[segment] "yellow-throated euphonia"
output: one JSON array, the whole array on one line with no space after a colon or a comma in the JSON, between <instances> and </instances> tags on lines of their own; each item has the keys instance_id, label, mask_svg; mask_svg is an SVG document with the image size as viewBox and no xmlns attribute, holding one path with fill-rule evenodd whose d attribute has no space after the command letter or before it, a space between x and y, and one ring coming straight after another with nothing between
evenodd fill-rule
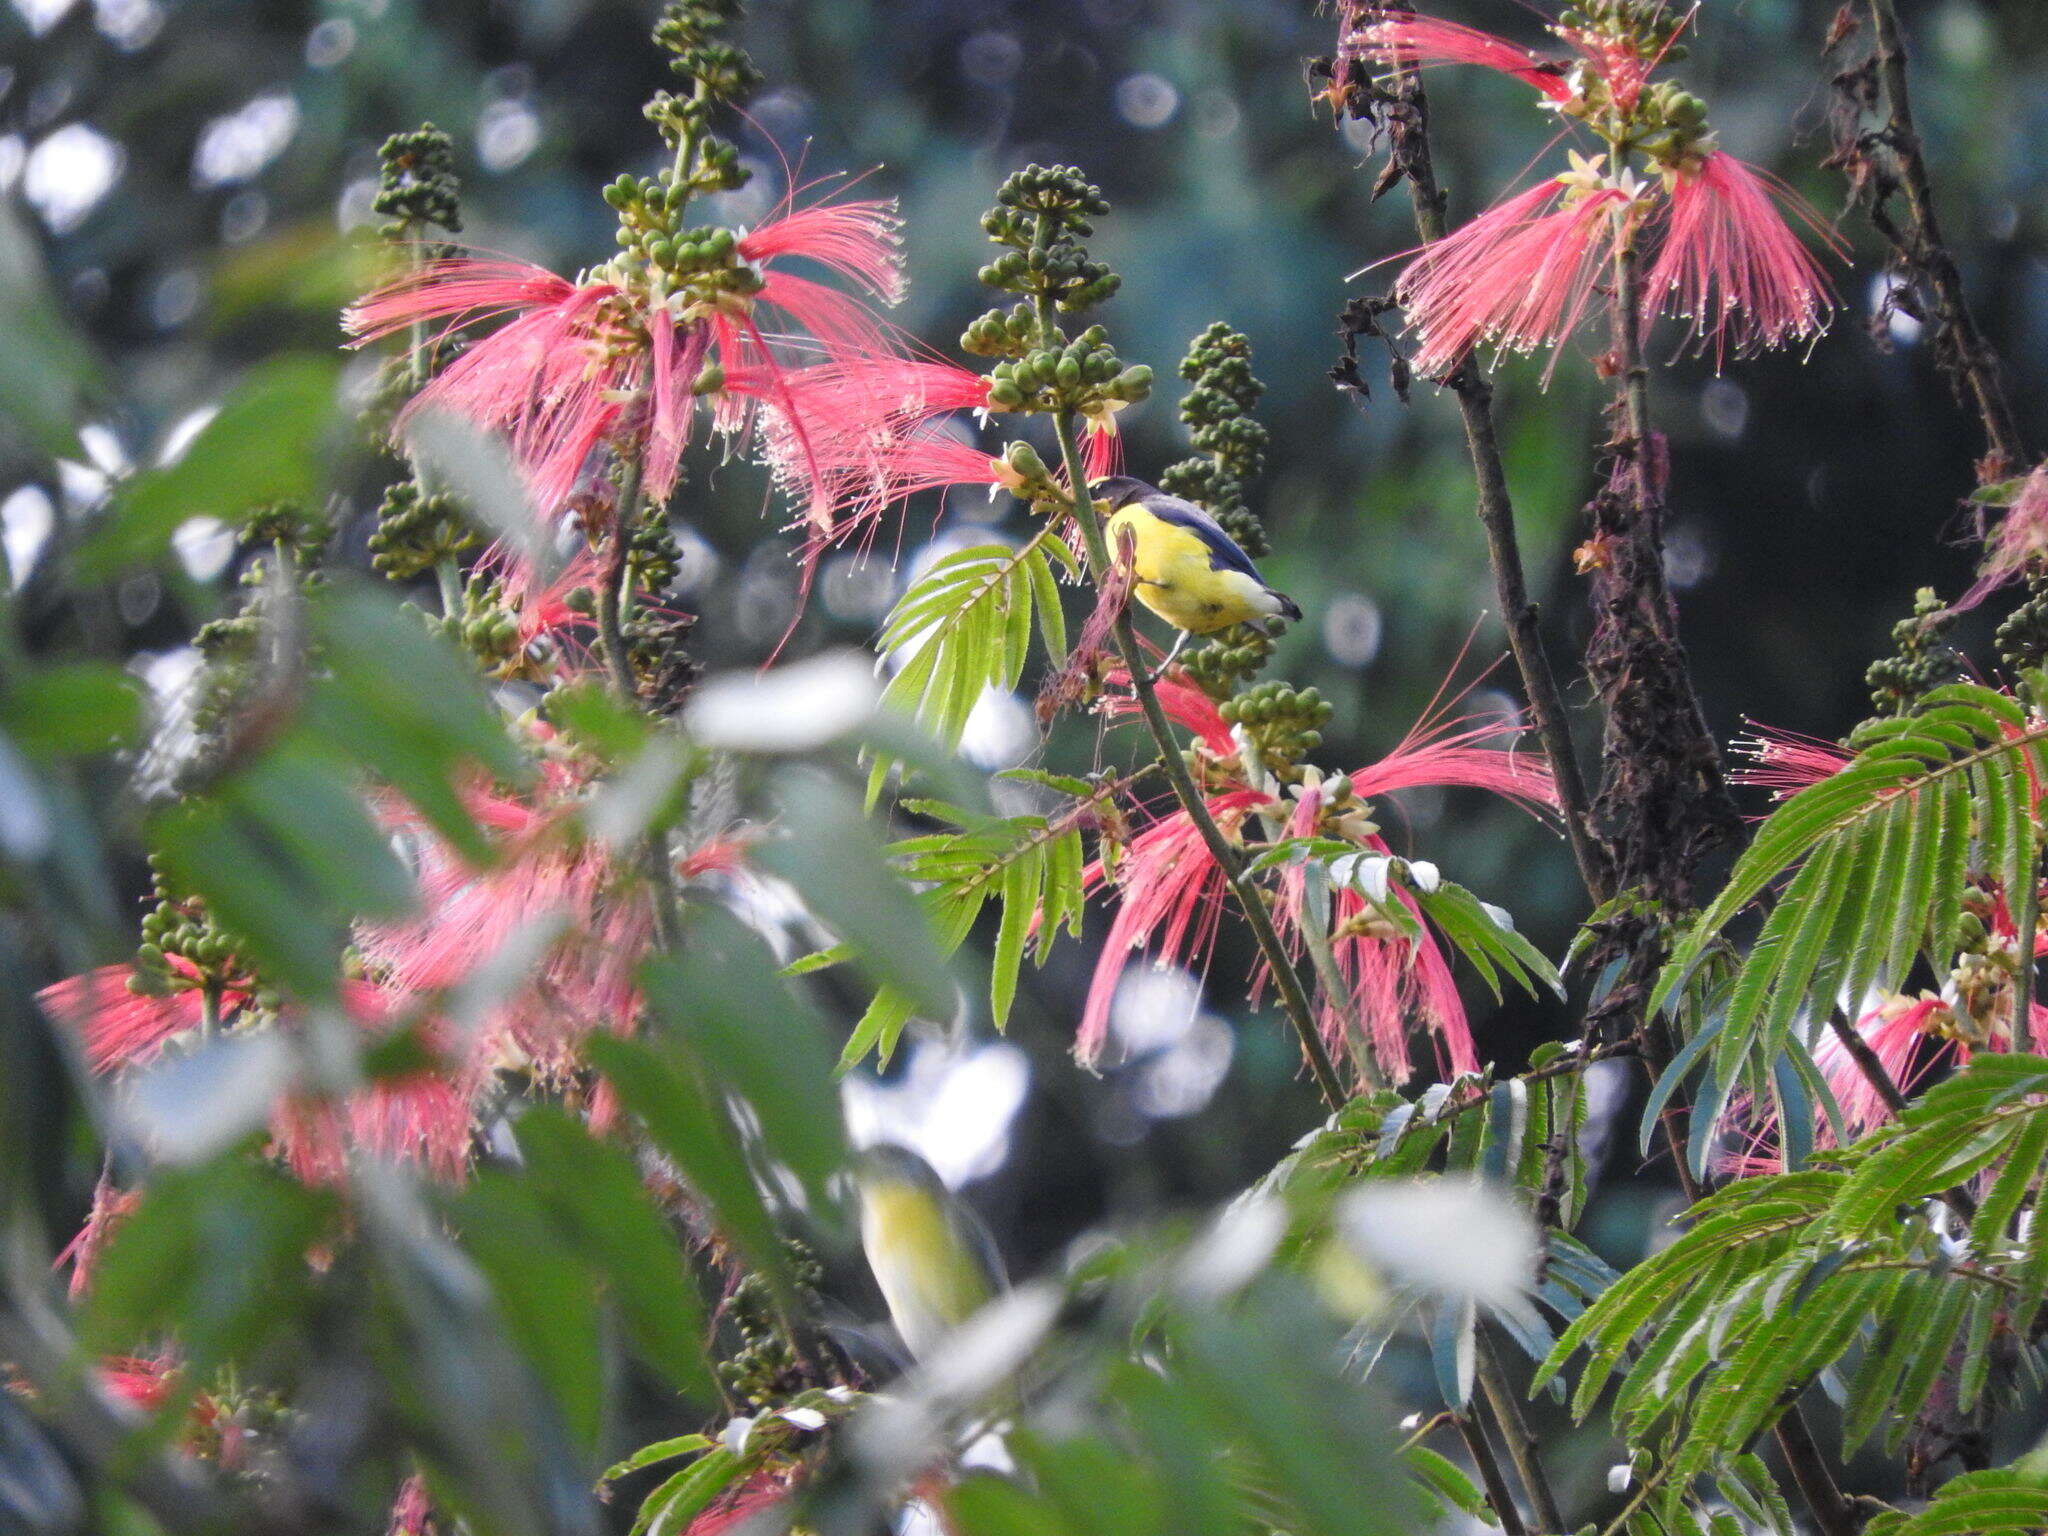
<instances>
[{"instance_id":1,"label":"yellow-throated euphonia","mask_svg":"<svg viewBox=\"0 0 2048 1536\"><path fill-rule=\"evenodd\" d=\"M1234 624L1276 617L1298 622L1302 612L1292 600L1266 583L1249 557L1211 515L1193 503L1129 476L1110 476L1093 482L1093 496L1108 508L1106 532L1113 557L1127 537L1132 544L1134 595L1145 607L1187 634L1207 634Z\"/></svg>"}]
</instances>

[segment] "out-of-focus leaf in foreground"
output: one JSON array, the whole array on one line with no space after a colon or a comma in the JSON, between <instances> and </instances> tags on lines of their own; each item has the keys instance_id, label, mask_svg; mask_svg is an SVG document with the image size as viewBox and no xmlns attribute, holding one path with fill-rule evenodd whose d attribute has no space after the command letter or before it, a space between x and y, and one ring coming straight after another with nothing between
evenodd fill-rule
<instances>
[{"instance_id":1,"label":"out-of-focus leaf in foreground","mask_svg":"<svg viewBox=\"0 0 2048 1536\"><path fill-rule=\"evenodd\" d=\"M255 365L231 388L220 408L173 463L139 473L117 491L107 517L80 550L80 565L87 576L103 576L127 563L152 559L164 551L177 527L188 518L205 514L232 523L256 506L281 501L306 501L318 491L323 441L334 412L339 363L324 355L288 354Z\"/></svg>"}]
</instances>

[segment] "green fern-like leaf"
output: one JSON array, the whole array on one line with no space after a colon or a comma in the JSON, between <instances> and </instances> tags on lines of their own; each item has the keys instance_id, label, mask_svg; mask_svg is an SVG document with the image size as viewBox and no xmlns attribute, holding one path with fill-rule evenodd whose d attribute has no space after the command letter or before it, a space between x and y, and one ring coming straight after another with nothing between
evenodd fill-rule
<instances>
[{"instance_id":1,"label":"green fern-like leaf","mask_svg":"<svg viewBox=\"0 0 2048 1536\"><path fill-rule=\"evenodd\" d=\"M940 945L950 954L965 942L988 901L996 901L1001 915L991 959L989 1000L992 1019L999 1030L1007 1024L1026 954L1042 965L1058 931L1079 936L1085 903L1082 826L1104 798L1121 792L1122 783L1031 777L1075 797L1054 815L984 816L936 800L906 800L905 809L944 823L946 830L898 842L891 850L906 877L920 886ZM842 1055L841 1070L848 1069L875 1051L886 1064L915 1010L903 995L886 988L879 992L854 1030ZM801 967L838 957L830 954L797 962Z\"/></svg>"},{"instance_id":2,"label":"green fern-like leaf","mask_svg":"<svg viewBox=\"0 0 2048 1536\"><path fill-rule=\"evenodd\" d=\"M1840 996L1862 997L1872 986L1897 990L1919 954L1943 966L1954 952L1963 889L1973 869L1994 876L2012 889L2031 877L2036 843L2029 787L2048 767L2048 729L2006 694L1969 683L1931 692L1917 713L1875 727L1875 738L1844 769L1792 797L1766 821L1718 896L1676 945L1653 993L1652 1007L1670 1008L1724 943L1726 928L1776 881L1790 879L1709 1021L1712 1042L1674 1062L1674 1078L1699 1074L1708 1115L1740 1084L1767 1096L1786 1086L1776 1068L1799 1033L1821 1027Z\"/></svg>"},{"instance_id":3,"label":"green fern-like leaf","mask_svg":"<svg viewBox=\"0 0 2048 1536\"><path fill-rule=\"evenodd\" d=\"M1963 1474L1946 1483L1925 1508L1909 1516L1890 1512L1881 1514L1864 1527L1869 1536L2022 1536L2048 1527L2048 1477L2010 1467Z\"/></svg>"},{"instance_id":4,"label":"green fern-like leaf","mask_svg":"<svg viewBox=\"0 0 2048 1536\"><path fill-rule=\"evenodd\" d=\"M1057 663L1066 652L1065 623L1057 589L1056 570L1072 576L1080 567L1072 549L1047 526L1019 547L981 545L943 557L903 595L884 623L877 647L885 654L903 652L906 658L885 690L883 702L912 716L947 750L957 749L970 714L986 688L1015 689L1027 662L1034 622L1050 658ZM892 760L878 755L871 767L868 798L873 801L886 777Z\"/></svg>"}]
</instances>

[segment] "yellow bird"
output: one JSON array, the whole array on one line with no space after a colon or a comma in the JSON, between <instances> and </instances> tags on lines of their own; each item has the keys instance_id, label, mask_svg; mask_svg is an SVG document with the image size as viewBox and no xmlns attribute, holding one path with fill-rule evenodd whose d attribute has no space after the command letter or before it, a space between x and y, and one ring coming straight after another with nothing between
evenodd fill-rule
<instances>
[{"instance_id":1,"label":"yellow bird","mask_svg":"<svg viewBox=\"0 0 2048 1536\"><path fill-rule=\"evenodd\" d=\"M1127 534L1133 546L1134 596L1147 608L1183 632L1166 661L1170 663L1190 634L1207 634L1231 625L1278 617L1297 622L1302 616L1298 605L1266 583L1249 557L1210 514L1188 501L1129 476L1112 476L1093 482L1093 495L1108 511L1106 533L1112 554L1118 553Z\"/></svg>"},{"instance_id":2,"label":"yellow bird","mask_svg":"<svg viewBox=\"0 0 2048 1536\"><path fill-rule=\"evenodd\" d=\"M852 1170L860 1198L860 1225L863 1247L901 1339L914 1359L929 1360L940 1341L1008 1286L994 1238L972 1209L950 1191L928 1162L914 1151L891 1144L879 1144L861 1151Z\"/></svg>"}]
</instances>

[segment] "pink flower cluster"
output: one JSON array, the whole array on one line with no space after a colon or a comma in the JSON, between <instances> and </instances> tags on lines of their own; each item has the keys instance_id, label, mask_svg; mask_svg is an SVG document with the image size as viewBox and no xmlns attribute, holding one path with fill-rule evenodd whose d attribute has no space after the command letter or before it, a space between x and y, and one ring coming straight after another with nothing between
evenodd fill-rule
<instances>
[{"instance_id":1,"label":"pink flower cluster","mask_svg":"<svg viewBox=\"0 0 2048 1536\"><path fill-rule=\"evenodd\" d=\"M1832 248L1840 244L1811 209L1766 173L1724 152L1703 131L1695 132L1643 182L1604 155L1573 157L1572 169L1498 204L1414 255L1395 286L1418 342L1414 365L1429 376L1450 371L1482 344L1520 352L1556 347L1574 332L1602 286L1624 241L1655 240L1634 323L1674 313L1718 360L1814 337L1825 328L1835 305L1823 268L1791 226L1799 224ZM1557 28L1577 57L1567 66L1457 23L1352 4L1345 18L1340 65L1357 60L1388 68L1436 64L1473 64L1519 79L1567 119L1587 117L1595 107L1625 116L1638 110L1659 60L1607 36Z\"/></svg>"},{"instance_id":2,"label":"pink flower cluster","mask_svg":"<svg viewBox=\"0 0 2048 1536\"><path fill-rule=\"evenodd\" d=\"M1421 927L1414 939L1371 921L1370 902L1356 890L1335 892L1331 948L1352 993L1347 1002L1369 1037L1361 1042L1346 1039L1345 1010L1328 1004L1320 1022L1334 1056L1352 1061L1354 1048L1368 1052L1386 1079L1404 1083L1415 1071L1410 1038L1418 1027L1436 1042L1439 1067L1449 1072L1476 1071L1478 1060L1469 1020L1443 947L1411 896L1396 883L1391 892ZM1085 1063L1098 1060L1107 1042L1117 986L1136 953L1149 948L1157 965L1202 964L1213 948L1226 893L1224 876L1186 811L1176 809L1157 818L1131 841L1111 874L1099 859L1083 872L1089 890L1115 889L1120 901L1099 957L1076 1041L1076 1053ZM1385 757L1350 774L1352 788L1365 800L1420 788L1477 788L1541 815L1556 809L1556 790L1542 761L1512 749L1518 729L1502 722L1433 720L1424 722ZM1261 790L1236 787L1209 797L1208 811L1228 836L1235 836L1259 811L1282 818L1286 837L1312 836L1320 824L1326 791L1307 788L1290 808ZM1158 686L1161 703L1212 759L1226 760L1239 750L1215 703L1197 688L1168 680ZM1275 922L1298 956L1306 942L1305 874L1297 866L1281 877ZM1385 838L1373 831L1355 840L1362 852L1390 854Z\"/></svg>"}]
</instances>

